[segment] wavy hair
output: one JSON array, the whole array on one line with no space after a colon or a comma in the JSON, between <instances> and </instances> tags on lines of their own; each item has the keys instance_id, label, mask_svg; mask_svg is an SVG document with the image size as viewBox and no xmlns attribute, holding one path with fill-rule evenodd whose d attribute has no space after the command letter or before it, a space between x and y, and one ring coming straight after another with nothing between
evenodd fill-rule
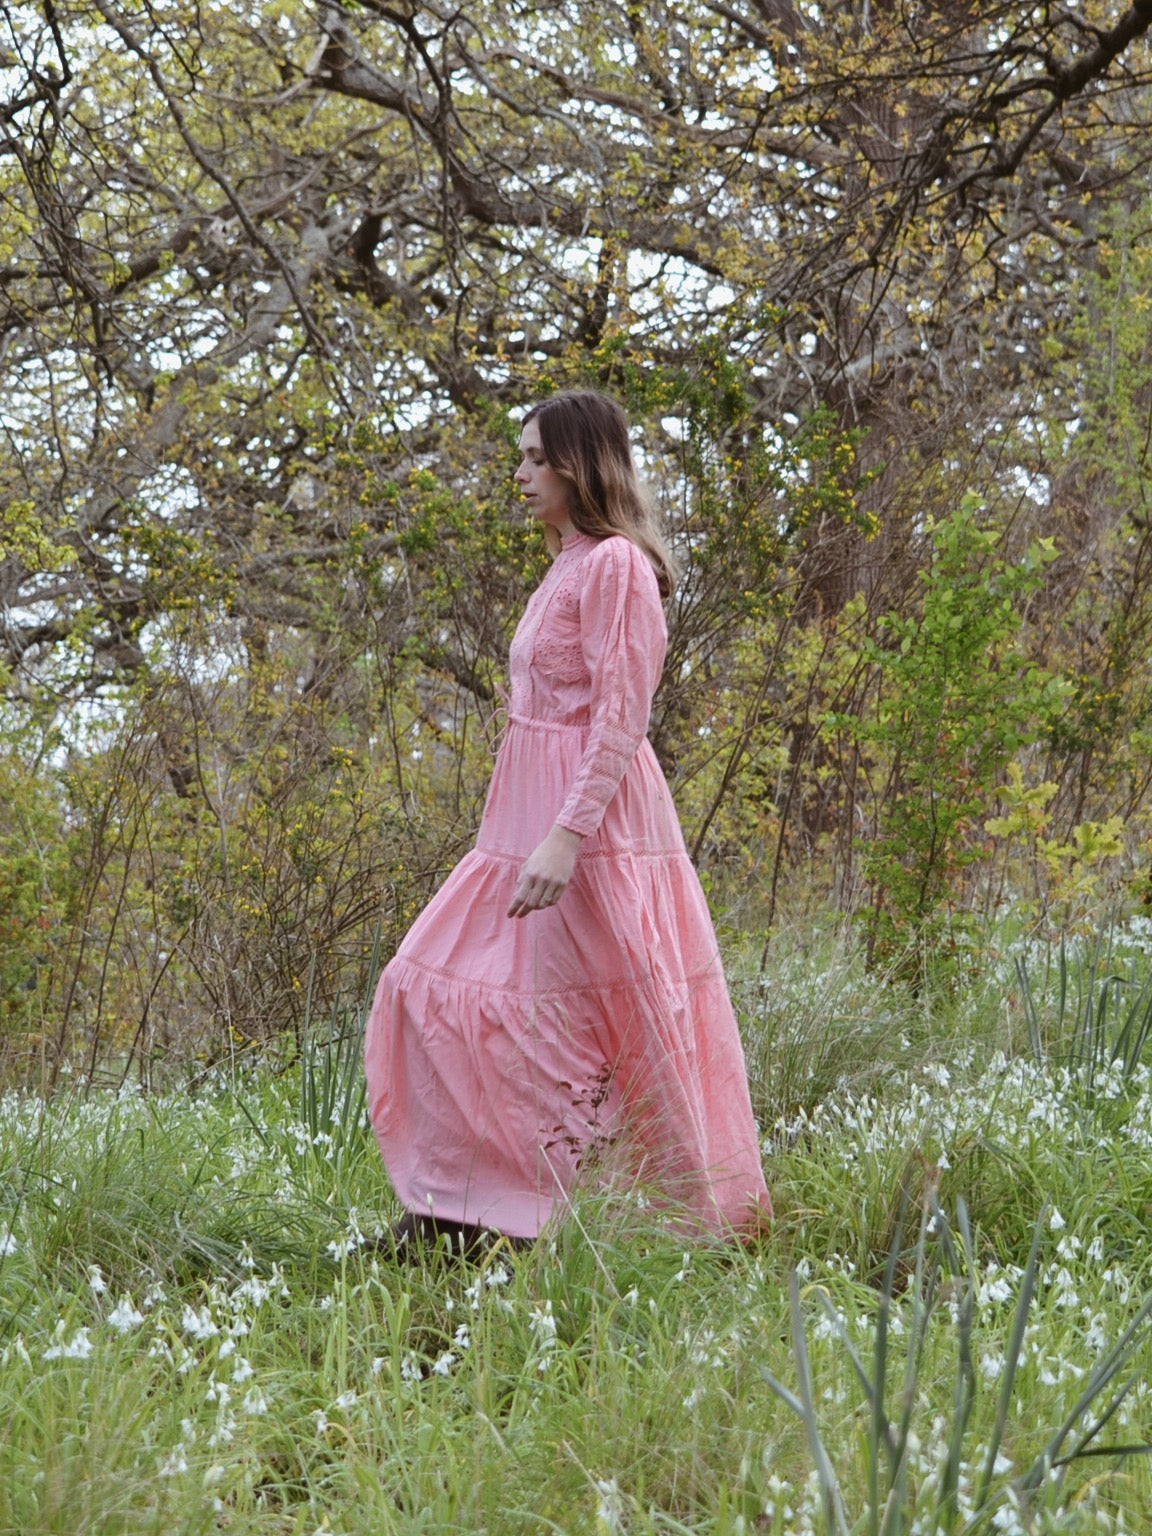
<instances>
[{"instance_id":1,"label":"wavy hair","mask_svg":"<svg viewBox=\"0 0 1152 1536\"><path fill-rule=\"evenodd\" d=\"M633 459L628 420L622 408L611 398L594 391L573 391L556 394L529 409L521 425L536 421L543 455L550 468L568 482L572 490L571 519L577 531L598 539L617 533L628 538L644 552L654 568L662 598L671 596L678 578L675 563L659 527L652 505L638 478Z\"/></svg>"}]
</instances>

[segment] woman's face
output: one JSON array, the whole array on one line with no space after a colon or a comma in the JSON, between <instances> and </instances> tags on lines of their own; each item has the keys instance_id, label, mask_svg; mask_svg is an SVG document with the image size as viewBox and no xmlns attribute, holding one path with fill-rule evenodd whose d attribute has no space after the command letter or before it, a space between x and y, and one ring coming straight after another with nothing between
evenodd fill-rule
<instances>
[{"instance_id":1,"label":"woman's face","mask_svg":"<svg viewBox=\"0 0 1152 1536\"><path fill-rule=\"evenodd\" d=\"M539 520L552 526L563 536L575 531L571 519L571 489L567 481L548 465L543 453L537 421L533 420L526 424L520 436L521 461L514 478L521 489L533 515Z\"/></svg>"}]
</instances>

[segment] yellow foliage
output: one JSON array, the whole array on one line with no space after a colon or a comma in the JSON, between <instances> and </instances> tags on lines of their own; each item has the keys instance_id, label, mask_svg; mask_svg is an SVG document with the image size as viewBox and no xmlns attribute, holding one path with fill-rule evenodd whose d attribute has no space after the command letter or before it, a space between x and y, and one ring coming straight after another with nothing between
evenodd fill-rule
<instances>
[{"instance_id":1,"label":"yellow foliage","mask_svg":"<svg viewBox=\"0 0 1152 1536\"><path fill-rule=\"evenodd\" d=\"M34 501L18 499L0 508L0 561L16 560L30 572L57 570L73 561L73 550L54 541L45 530Z\"/></svg>"}]
</instances>

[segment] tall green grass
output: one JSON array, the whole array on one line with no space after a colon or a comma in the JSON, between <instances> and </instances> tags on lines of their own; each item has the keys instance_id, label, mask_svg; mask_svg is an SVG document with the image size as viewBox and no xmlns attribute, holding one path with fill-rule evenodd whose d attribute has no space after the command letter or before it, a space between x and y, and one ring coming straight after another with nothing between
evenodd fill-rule
<instances>
[{"instance_id":1,"label":"tall green grass","mask_svg":"<svg viewBox=\"0 0 1152 1536\"><path fill-rule=\"evenodd\" d=\"M571 1219L522 1257L498 1247L479 1268L429 1259L399 1268L372 1241L396 1214L360 1100L355 1031L342 1016L314 1033L288 1068L242 1072L164 1096L76 1091L49 1104L12 1094L0 1101L0 1533L331 1533L494 1532L634 1533L1017 1532L1152 1530L1152 1402L1146 1297L1152 1290L1152 1082L1143 1061L1087 1064L1029 1048L1028 1007L1054 1039L1058 988L1020 994L1013 964L934 1011L859 971L845 951L839 969L789 960L774 991L738 989L779 1220L762 1246L686 1245L639 1196L585 1194Z\"/></svg>"}]
</instances>

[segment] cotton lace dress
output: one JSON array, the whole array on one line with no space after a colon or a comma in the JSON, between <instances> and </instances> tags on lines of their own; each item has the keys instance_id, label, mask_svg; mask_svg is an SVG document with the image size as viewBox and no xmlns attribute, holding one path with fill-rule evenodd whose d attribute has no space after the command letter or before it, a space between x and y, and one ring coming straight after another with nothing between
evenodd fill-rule
<instances>
[{"instance_id":1,"label":"cotton lace dress","mask_svg":"<svg viewBox=\"0 0 1152 1536\"><path fill-rule=\"evenodd\" d=\"M599 539L571 533L527 607L512 644L510 710L477 840L409 931L380 980L367 1030L365 1052L371 1117L394 1190L407 1210L533 1238L581 1180L634 1177L655 1189L695 1227L720 1232L754 1231L771 1213L740 1043L709 915L662 772L646 737L651 701L661 673L667 636L655 575L645 555L623 535ZM514 920L506 916L522 865L556 822L583 837L572 879L557 904Z\"/></svg>"}]
</instances>

